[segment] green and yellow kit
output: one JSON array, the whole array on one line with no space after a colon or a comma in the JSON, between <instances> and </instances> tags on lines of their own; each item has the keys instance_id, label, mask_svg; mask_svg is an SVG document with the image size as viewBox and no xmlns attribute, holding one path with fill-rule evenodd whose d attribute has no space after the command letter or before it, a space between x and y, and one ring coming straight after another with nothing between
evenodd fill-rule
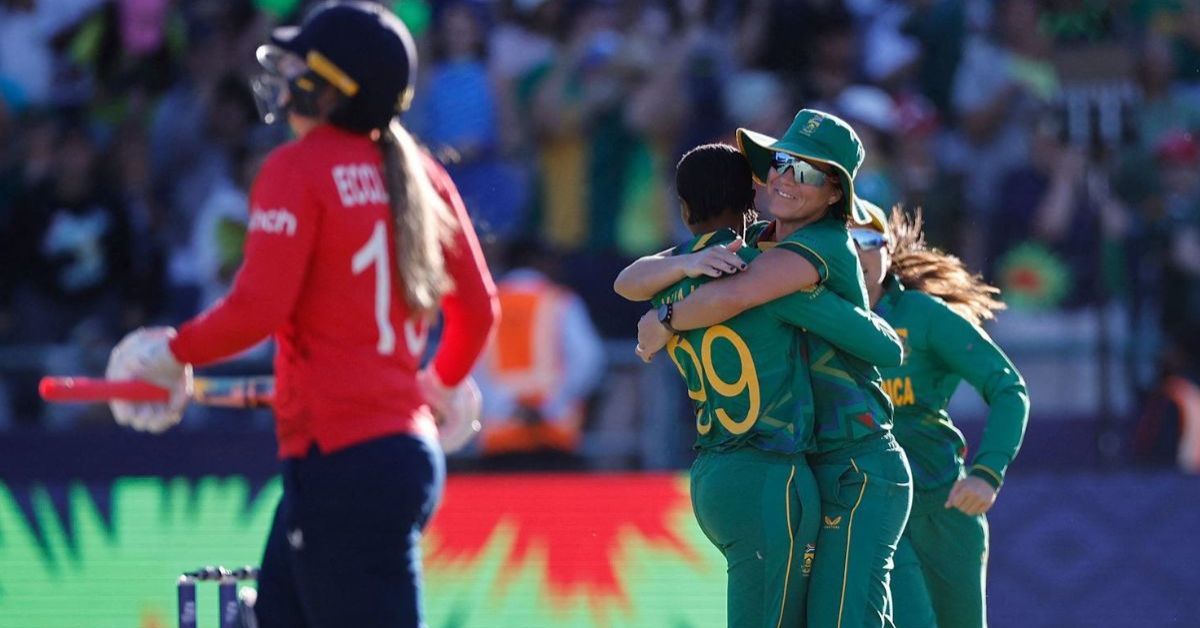
<instances>
[{"instance_id":1,"label":"green and yellow kit","mask_svg":"<svg viewBox=\"0 0 1200 628\"><path fill-rule=\"evenodd\" d=\"M831 336L849 352L890 361L899 349L896 335L876 317L825 290L792 295L752 309L716 326L679 333L665 349L682 374L695 407L698 457L691 470L693 506L698 523L710 541L724 553L728 563L729 626L799 626L805 623L805 598L814 557L819 524L819 493L804 454L814 447L813 429L814 407L799 327ZM729 229L702 235L676 249L676 253L688 253L732 241L737 235ZM683 280L654 297L654 306L681 300L708 278ZM759 252L746 246L738 255L751 262Z\"/></svg>"},{"instance_id":2,"label":"green and yellow kit","mask_svg":"<svg viewBox=\"0 0 1200 628\"><path fill-rule=\"evenodd\" d=\"M875 310L887 319L906 342L904 365L881 369L885 387L895 406L893 432L911 461L915 488L912 514L897 552L893 587L897 628L957 627L986 627L985 581L989 530L985 516L970 516L944 506L953 482L970 473L999 489L1007 469L1019 449L1027 423L1029 404L1025 383L1009 359L983 330L939 299L917 291L907 290L894 278L887 279L886 291ZM969 469L965 468L966 442L946 411L950 398L963 379L972 385L989 405L988 423Z\"/></svg>"},{"instance_id":3,"label":"green and yellow kit","mask_svg":"<svg viewBox=\"0 0 1200 628\"><path fill-rule=\"evenodd\" d=\"M802 347L810 373L816 420L814 453L809 457L822 498L822 521L809 596L809 625L847 628L891 626L892 604L889 581L895 551L911 507L912 483L906 456L890 433L892 409L875 364L851 355L819 336L810 334L803 339ZM857 254L843 220L829 215L794 232L775 246L800 254L817 268L820 288L825 288L859 307L866 307L867 295Z\"/></svg>"}]
</instances>

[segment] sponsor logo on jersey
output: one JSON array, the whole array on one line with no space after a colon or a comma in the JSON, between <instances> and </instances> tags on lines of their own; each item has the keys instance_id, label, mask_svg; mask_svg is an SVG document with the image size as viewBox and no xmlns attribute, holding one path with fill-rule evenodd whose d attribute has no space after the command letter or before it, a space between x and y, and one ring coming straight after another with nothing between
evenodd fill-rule
<instances>
[{"instance_id":1,"label":"sponsor logo on jersey","mask_svg":"<svg viewBox=\"0 0 1200 628\"><path fill-rule=\"evenodd\" d=\"M388 202L389 198L378 167L374 165L365 163L361 164L338 165L333 167L332 176L342 204L347 208L372 204L383 204Z\"/></svg>"},{"instance_id":2,"label":"sponsor logo on jersey","mask_svg":"<svg viewBox=\"0 0 1200 628\"><path fill-rule=\"evenodd\" d=\"M282 208L265 210L255 207L250 211L248 227L249 232L261 231L265 233L286 235L290 237L295 235L297 228L297 217L286 209Z\"/></svg>"},{"instance_id":3,"label":"sponsor logo on jersey","mask_svg":"<svg viewBox=\"0 0 1200 628\"><path fill-rule=\"evenodd\" d=\"M840 524L842 520L842 516L841 515L835 517L823 516L824 528L829 529L833 529L835 530L840 529Z\"/></svg>"},{"instance_id":4,"label":"sponsor logo on jersey","mask_svg":"<svg viewBox=\"0 0 1200 628\"><path fill-rule=\"evenodd\" d=\"M909 330L906 328L896 328L895 330L902 344L902 354L905 359L910 355L909 338Z\"/></svg>"}]
</instances>

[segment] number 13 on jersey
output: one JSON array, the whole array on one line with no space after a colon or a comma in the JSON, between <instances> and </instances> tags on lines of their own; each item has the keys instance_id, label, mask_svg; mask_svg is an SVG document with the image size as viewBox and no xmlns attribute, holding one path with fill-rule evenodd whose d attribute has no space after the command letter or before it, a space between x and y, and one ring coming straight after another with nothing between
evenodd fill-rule
<instances>
[{"instance_id":1,"label":"number 13 on jersey","mask_svg":"<svg viewBox=\"0 0 1200 628\"><path fill-rule=\"evenodd\" d=\"M680 357L686 357L692 369L699 377L699 387L694 390L689 386L688 394L691 399L705 406L710 405L709 390L724 399L734 399L746 394L746 416L739 420L733 418L713 399L713 412L721 425L730 433L736 435L749 431L757 421L760 413L761 399L757 373L750 351L744 340L732 329L723 325L716 325L706 329L701 342L701 350L699 354L687 339L679 335L674 336L667 345L667 352L683 376L687 379L687 371ZM729 382L721 377L713 362L713 347L717 340L728 342L734 349L738 357L739 374L735 381ZM700 434L707 434L712 428L711 418L702 411L697 415L697 429Z\"/></svg>"}]
</instances>

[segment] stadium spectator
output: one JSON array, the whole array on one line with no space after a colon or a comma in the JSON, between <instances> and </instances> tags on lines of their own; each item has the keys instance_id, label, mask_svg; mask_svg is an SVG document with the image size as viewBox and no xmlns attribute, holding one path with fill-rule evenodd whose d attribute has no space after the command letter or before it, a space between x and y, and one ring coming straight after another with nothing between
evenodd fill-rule
<instances>
[{"instance_id":1,"label":"stadium spectator","mask_svg":"<svg viewBox=\"0 0 1200 628\"><path fill-rule=\"evenodd\" d=\"M188 247L193 238L197 219L209 194L224 182L240 177L236 171L235 156L245 138L254 126L257 115L253 97L246 83L233 75L224 75L214 84L212 92L204 97L201 135L192 147L184 173L168 182L173 191L169 199L168 241L172 244L168 269L171 292L171 310L181 316L197 307L201 278L196 275L199 269L192 261Z\"/></svg>"},{"instance_id":2,"label":"stadium spectator","mask_svg":"<svg viewBox=\"0 0 1200 628\"><path fill-rule=\"evenodd\" d=\"M13 205L12 227L6 231L3 249L7 251L12 268L21 268L21 276L12 287L11 307L15 336L26 342L65 342L82 325L101 330L101 335L111 339L121 332L126 299L134 288L135 277L131 271L131 241L128 211L100 175L99 148L86 129L77 124L64 124L37 140L49 139L53 146L49 155L30 154L25 187ZM42 172L34 171L35 163L49 157ZM30 146L31 152L46 149L37 141Z\"/></svg>"},{"instance_id":3,"label":"stadium spectator","mask_svg":"<svg viewBox=\"0 0 1200 628\"><path fill-rule=\"evenodd\" d=\"M503 144L500 123L500 96L488 72L486 38L487 17L483 6L464 0L457 0L440 7L432 36L433 65L424 84L418 86L410 120L414 132L447 166L481 235L507 239L524 226L528 192L525 173L503 161Z\"/></svg>"},{"instance_id":4,"label":"stadium spectator","mask_svg":"<svg viewBox=\"0 0 1200 628\"><path fill-rule=\"evenodd\" d=\"M1030 132L1034 122L1044 106L1059 93L1057 73L1048 59L1051 43L1038 27L1038 10L1035 0L1001 0L997 3L992 37L977 36L967 42L955 79L952 98L955 116L961 124L962 153L945 165L963 169L970 194L967 198L970 212L984 224L989 211L996 206L1003 172L1027 162L1030 152Z\"/></svg>"},{"instance_id":5,"label":"stadium spectator","mask_svg":"<svg viewBox=\"0 0 1200 628\"><path fill-rule=\"evenodd\" d=\"M1200 311L1200 143L1192 134L1177 133L1164 137L1156 151L1162 191L1162 214L1153 226L1161 256L1161 324L1166 336L1168 351L1179 355L1187 370L1196 373L1200 371L1200 327L1196 324L1195 313Z\"/></svg>"},{"instance_id":6,"label":"stadium spectator","mask_svg":"<svg viewBox=\"0 0 1200 628\"><path fill-rule=\"evenodd\" d=\"M581 299L555 280L557 261L553 251L535 238L523 238L510 243L505 261L506 273L497 284L500 303L500 325L494 340L486 350L475 373L484 401L484 426L479 448L484 464L490 468L515 469L575 468L582 464L579 449L588 397L602 380L604 362L603 345Z\"/></svg>"},{"instance_id":7,"label":"stadium spectator","mask_svg":"<svg viewBox=\"0 0 1200 628\"><path fill-rule=\"evenodd\" d=\"M893 170L895 135L899 123L898 110L891 96L879 88L865 85L853 85L843 90L834 102L834 110L857 130L867 156L855 179L856 194L880 206L889 207L900 201L899 191L894 180Z\"/></svg>"},{"instance_id":8,"label":"stadium spectator","mask_svg":"<svg viewBox=\"0 0 1200 628\"><path fill-rule=\"evenodd\" d=\"M916 70L916 78L920 93L930 100L942 117L949 117L954 113L953 94L955 80L962 58L970 21L968 14L973 7L989 4L982 2L964 2L957 0L926 0L918 2L905 2L911 10L901 28L902 34L911 36L920 48L920 62Z\"/></svg>"},{"instance_id":9,"label":"stadium spectator","mask_svg":"<svg viewBox=\"0 0 1200 628\"><path fill-rule=\"evenodd\" d=\"M1137 81L1142 90L1142 102L1137 114L1137 140L1141 149L1148 152L1156 148L1168 133L1179 130L1188 131L1200 130L1200 93L1190 92L1174 79L1176 68L1169 41L1165 37L1150 33L1140 47L1137 62Z\"/></svg>"},{"instance_id":10,"label":"stadium spectator","mask_svg":"<svg viewBox=\"0 0 1200 628\"><path fill-rule=\"evenodd\" d=\"M1109 191L1104 172L1080 149L1068 145L1062 142L1060 125L1051 117L1043 117L1034 131L1028 163L1008 170L1003 176L998 205L991 212L987 229L988 259L991 263L991 277L1001 277L1021 245L1033 245L1066 274L1065 292L1037 305L1041 308L1072 307L1095 304L1102 296L1100 290L1107 278L1101 270L1104 242L1122 236L1117 224L1124 220L1124 208Z\"/></svg>"}]
</instances>

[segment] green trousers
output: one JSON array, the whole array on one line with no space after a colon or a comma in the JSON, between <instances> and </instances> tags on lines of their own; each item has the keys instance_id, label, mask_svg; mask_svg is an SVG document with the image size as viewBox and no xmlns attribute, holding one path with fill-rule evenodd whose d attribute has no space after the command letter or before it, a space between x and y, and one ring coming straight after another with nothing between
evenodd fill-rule
<instances>
[{"instance_id":1,"label":"green trousers","mask_svg":"<svg viewBox=\"0 0 1200 628\"><path fill-rule=\"evenodd\" d=\"M803 455L784 455L765 452L747 446L728 452L701 452L691 468L691 496L695 516L704 534L723 554L727 563L727 625L732 628L772 628L805 626L805 604L815 552L819 515L819 500L814 477Z\"/></svg>"},{"instance_id":2,"label":"green trousers","mask_svg":"<svg viewBox=\"0 0 1200 628\"><path fill-rule=\"evenodd\" d=\"M917 492L914 497L913 511L896 554L896 567L893 576L893 593L895 600L895 624L897 628L985 628L987 624L985 595L989 529L985 515L969 516L956 509L946 509L944 505L951 487Z\"/></svg>"},{"instance_id":3,"label":"green trousers","mask_svg":"<svg viewBox=\"0 0 1200 628\"><path fill-rule=\"evenodd\" d=\"M894 554L910 511L912 496L911 472L905 455L890 433L881 433L837 451L810 457L821 495L822 520L808 601L808 627L813 628L852 628L892 626L892 601L889 584Z\"/></svg>"}]
</instances>

